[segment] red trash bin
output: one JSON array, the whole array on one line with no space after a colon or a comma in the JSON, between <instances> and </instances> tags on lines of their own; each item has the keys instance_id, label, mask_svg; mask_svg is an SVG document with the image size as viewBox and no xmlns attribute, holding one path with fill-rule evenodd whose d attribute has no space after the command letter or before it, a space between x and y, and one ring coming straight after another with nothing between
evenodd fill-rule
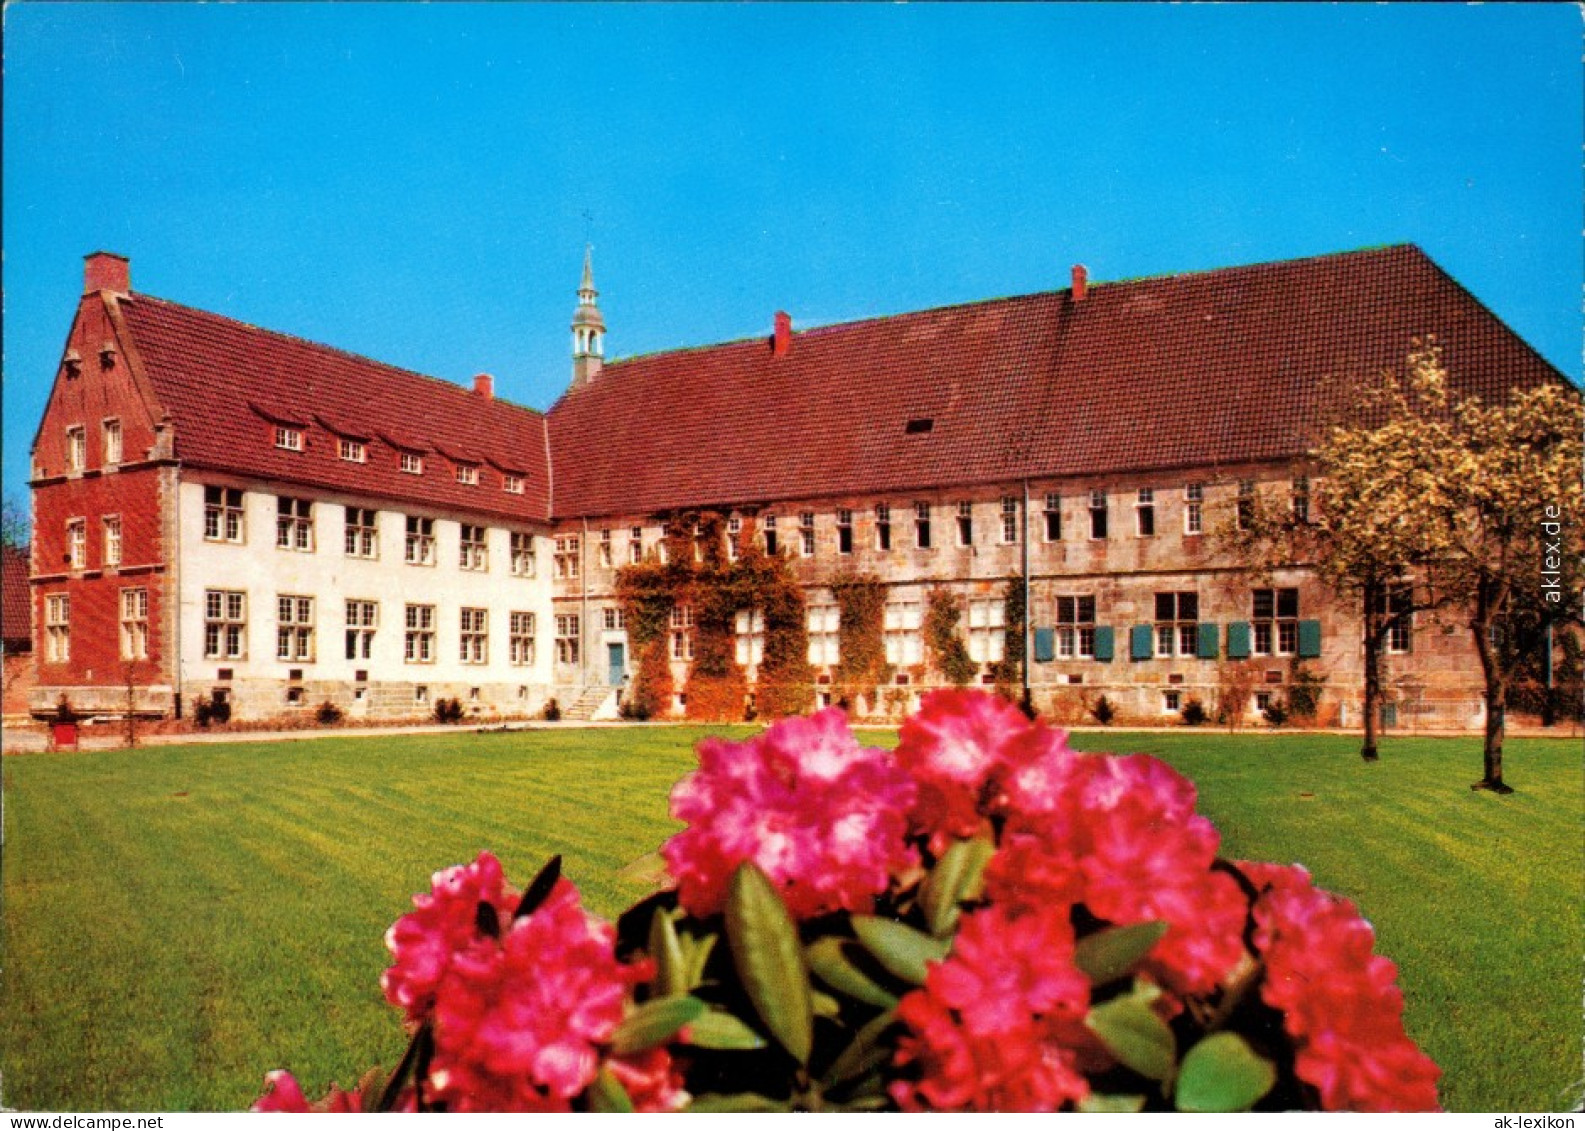
<instances>
[{"instance_id":1,"label":"red trash bin","mask_svg":"<svg viewBox=\"0 0 1585 1131\"><path fill-rule=\"evenodd\" d=\"M78 749L78 724L74 721L58 721L51 725L52 748L58 750L68 749L73 750Z\"/></svg>"}]
</instances>

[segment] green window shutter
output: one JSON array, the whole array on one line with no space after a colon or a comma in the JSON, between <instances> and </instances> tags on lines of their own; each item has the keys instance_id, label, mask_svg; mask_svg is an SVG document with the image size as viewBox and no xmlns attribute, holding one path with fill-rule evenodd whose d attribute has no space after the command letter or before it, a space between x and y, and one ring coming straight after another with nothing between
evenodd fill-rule
<instances>
[{"instance_id":1,"label":"green window shutter","mask_svg":"<svg viewBox=\"0 0 1585 1131\"><path fill-rule=\"evenodd\" d=\"M1196 656L1201 659L1216 659L1220 656L1219 643L1219 627L1216 623L1203 622L1198 625Z\"/></svg>"},{"instance_id":2,"label":"green window shutter","mask_svg":"<svg viewBox=\"0 0 1585 1131\"><path fill-rule=\"evenodd\" d=\"M1108 662L1114 659L1114 629L1110 626L1097 626L1094 631L1094 660Z\"/></svg>"},{"instance_id":3,"label":"green window shutter","mask_svg":"<svg viewBox=\"0 0 1585 1131\"><path fill-rule=\"evenodd\" d=\"M1130 629L1130 658L1135 661L1150 659L1153 655L1153 628L1149 625L1136 625Z\"/></svg>"},{"instance_id":4,"label":"green window shutter","mask_svg":"<svg viewBox=\"0 0 1585 1131\"><path fill-rule=\"evenodd\" d=\"M1318 658L1321 654L1321 623L1317 620L1299 621L1298 630L1298 644L1297 655L1301 658Z\"/></svg>"},{"instance_id":5,"label":"green window shutter","mask_svg":"<svg viewBox=\"0 0 1585 1131\"><path fill-rule=\"evenodd\" d=\"M1239 622L1228 623L1226 634L1226 654L1228 659L1248 659L1251 653L1251 628L1249 622Z\"/></svg>"},{"instance_id":6,"label":"green window shutter","mask_svg":"<svg viewBox=\"0 0 1585 1131\"><path fill-rule=\"evenodd\" d=\"M1047 663L1055 660L1055 634L1053 628L1036 628L1034 635L1034 657L1037 662Z\"/></svg>"}]
</instances>

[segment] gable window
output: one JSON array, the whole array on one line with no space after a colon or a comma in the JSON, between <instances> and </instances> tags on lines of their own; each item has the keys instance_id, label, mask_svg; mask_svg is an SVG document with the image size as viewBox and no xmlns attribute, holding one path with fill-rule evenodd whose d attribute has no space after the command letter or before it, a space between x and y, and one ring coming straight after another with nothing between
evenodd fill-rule
<instances>
[{"instance_id":1,"label":"gable window","mask_svg":"<svg viewBox=\"0 0 1585 1131\"><path fill-rule=\"evenodd\" d=\"M510 567L512 575L522 577L532 577L536 575L537 557L533 535L527 533L513 532L510 537Z\"/></svg>"},{"instance_id":2,"label":"gable window","mask_svg":"<svg viewBox=\"0 0 1585 1131\"><path fill-rule=\"evenodd\" d=\"M762 663L765 634L763 610L757 609L739 610L735 616L736 660L739 665L746 667L754 667Z\"/></svg>"},{"instance_id":3,"label":"gable window","mask_svg":"<svg viewBox=\"0 0 1585 1131\"><path fill-rule=\"evenodd\" d=\"M488 571L488 530L482 526L462 524L460 528L459 559L459 567L464 570L473 571Z\"/></svg>"},{"instance_id":4,"label":"gable window","mask_svg":"<svg viewBox=\"0 0 1585 1131\"><path fill-rule=\"evenodd\" d=\"M1001 540L1003 544L1015 543L1019 541L1019 531L1018 498L1011 496L1004 496L1001 503Z\"/></svg>"},{"instance_id":5,"label":"gable window","mask_svg":"<svg viewBox=\"0 0 1585 1131\"><path fill-rule=\"evenodd\" d=\"M1061 541L1062 536L1060 495L1056 493L1046 493L1044 503L1044 541L1049 542Z\"/></svg>"},{"instance_id":6,"label":"gable window","mask_svg":"<svg viewBox=\"0 0 1585 1131\"><path fill-rule=\"evenodd\" d=\"M629 533L628 556L629 564L640 564L643 559L642 527L635 526L631 528Z\"/></svg>"},{"instance_id":7,"label":"gable window","mask_svg":"<svg viewBox=\"0 0 1585 1131\"><path fill-rule=\"evenodd\" d=\"M312 500L279 496L277 510L277 547L310 554L314 549L314 534Z\"/></svg>"},{"instance_id":8,"label":"gable window","mask_svg":"<svg viewBox=\"0 0 1585 1131\"><path fill-rule=\"evenodd\" d=\"M887 602L883 615L884 644L887 663L897 666L912 666L922 662L922 641L920 631L920 606L918 602Z\"/></svg>"},{"instance_id":9,"label":"gable window","mask_svg":"<svg viewBox=\"0 0 1585 1131\"><path fill-rule=\"evenodd\" d=\"M117 465L123 461L123 443L121 422L117 419L108 419L102 423L103 461L105 465Z\"/></svg>"},{"instance_id":10,"label":"gable window","mask_svg":"<svg viewBox=\"0 0 1585 1131\"><path fill-rule=\"evenodd\" d=\"M359 441L343 438L339 438L338 443L338 453L340 460L358 463L366 463L367 453L366 445Z\"/></svg>"},{"instance_id":11,"label":"gable window","mask_svg":"<svg viewBox=\"0 0 1585 1131\"><path fill-rule=\"evenodd\" d=\"M1238 495L1236 505L1236 516L1237 528L1242 531L1250 529L1254 522L1255 485L1253 479L1240 480L1238 486Z\"/></svg>"},{"instance_id":12,"label":"gable window","mask_svg":"<svg viewBox=\"0 0 1585 1131\"><path fill-rule=\"evenodd\" d=\"M122 523L119 514L103 518L103 564L107 567L118 567L122 561Z\"/></svg>"},{"instance_id":13,"label":"gable window","mask_svg":"<svg viewBox=\"0 0 1585 1131\"><path fill-rule=\"evenodd\" d=\"M1089 503L1090 521L1090 539L1095 540L1105 540L1108 536L1108 517L1106 492L1101 489L1093 489L1090 493Z\"/></svg>"},{"instance_id":14,"label":"gable window","mask_svg":"<svg viewBox=\"0 0 1585 1131\"><path fill-rule=\"evenodd\" d=\"M625 629L625 615L622 608L614 606L609 606L603 609L603 626L606 631L621 631Z\"/></svg>"},{"instance_id":15,"label":"gable window","mask_svg":"<svg viewBox=\"0 0 1585 1131\"><path fill-rule=\"evenodd\" d=\"M839 630L840 618L840 609L837 604L810 605L807 609L808 662L813 665L836 665L840 658Z\"/></svg>"},{"instance_id":16,"label":"gable window","mask_svg":"<svg viewBox=\"0 0 1585 1131\"><path fill-rule=\"evenodd\" d=\"M465 607L460 610L460 661L464 664L476 665L486 663L488 651L488 614L486 609Z\"/></svg>"},{"instance_id":17,"label":"gable window","mask_svg":"<svg viewBox=\"0 0 1585 1131\"><path fill-rule=\"evenodd\" d=\"M556 650L558 663L565 665L574 665L579 662L580 644L580 619L578 614L556 614Z\"/></svg>"},{"instance_id":18,"label":"gable window","mask_svg":"<svg viewBox=\"0 0 1585 1131\"><path fill-rule=\"evenodd\" d=\"M378 541L377 512L372 509L345 507L344 547L347 556L372 559L378 557Z\"/></svg>"},{"instance_id":19,"label":"gable window","mask_svg":"<svg viewBox=\"0 0 1585 1131\"><path fill-rule=\"evenodd\" d=\"M525 493L525 483L523 477L513 474L505 474L502 481L503 491L520 495Z\"/></svg>"},{"instance_id":20,"label":"gable window","mask_svg":"<svg viewBox=\"0 0 1585 1131\"><path fill-rule=\"evenodd\" d=\"M813 512L801 512L800 519L801 552L804 557L814 556L816 550L815 516Z\"/></svg>"},{"instance_id":21,"label":"gable window","mask_svg":"<svg viewBox=\"0 0 1585 1131\"><path fill-rule=\"evenodd\" d=\"M285 450L299 452L303 451L303 433L301 429L278 425L274 432L276 447Z\"/></svg>"},{"instance_id":22,"label":"gable window","mask_svg":"<svg viewBox=\"0 0 1585 1131\"><path fill-rule=\"evenodd\" d=\"M692 605L674 605L670 612L671 646L671 659L679 661L691 661L693 657L693 629L695 625L694 611Z\"/></svg>"},{"instance_id":23,"label":"gable window","mask_svg":"<svg viewBox=\"0 0 1585 1131\"><path fill-rule=\"evenodd\" d=\"M348 599L345 603L345 658L351 660L372 658L372 646L378 623L378 602L355 599Z\"/></svg>"},{"instance_id":24,"label":"gable window","mask_svg":"<svg viewBox=\"0 0 1585 1131\"><path fill-rule=\"evenodd\" d=\"M400 454L399 466L401 472L416 475L423 475L424 463L422 458L419 454L405 452Z\"/></svg>"},{"instance_id":25,"label":"gable window","mask_svg":"<svg viewBox=\"0 0 1585 1131\"><path fill-rule=\"evenodd\" d=\"M1000 598L973 600L969 601L969 653L972 660L982 663L993 663L1001 661L1005 654L1005 600Z\"/></svg>"},{"instance_id":26,"label":"gable window","mask_svg":"<svg viewBox=\"0 0 1585 1131\"><path fill-rule=\"evenodd\" d=\"M531 665L534 661L534 641L535 613L526 611L514 611L509 614L509 662L515 666Z\"/></svg>"},{"instance_id":27,"label":"gable window","mask_svg":"<svg viewBox=\"0 0 1585 1131\"><path fill-rule=\"evenodd\" d=\"M277 659L285 661L314 661L314 599L308 596L280 595L278 601Z\"/></svg>"},{"instance_id":28,"label":"gable window","mask_svg":"<svg viewBox=\"0 0 1585 1131\"><path fill-rule=\"evenodd\" d=\"M579 576L580 540L579 536L563 536L555 538L555 551L553 560L554 576L558 579L575 579Z\"/></svg>"},{"instance_id":29,"label":"gable window","mask_svg":"<svg viewBox=\"0 0 1585 1131\"><path fill-rule=\"evenodd\" d=\"M51 663L64 663L70 660L70 596L66 594L53 594L45 597L45 660Z\"/></svg>"},{"instance_id":30,"label":"gable window","mask_svg":"<svg viewBox=\"0 0 1585 1131\"><path fill-rule=\"evenodd\" d=\"M1155 518L1154 494L1152 488L1139 488L1136 505L1136 532L1139 537L1153 537L1156 531Z\"/></svg>"},{"instance_id":31,"label":"gable window","mask_svg":"<svg viewBox=\"0 0 1585 1131\"><path fill-rule=\"evenodd\" d=\"M773 514L766 514L763 519L763 533L765 549L767 555L775 557L778 551L777 516Z\"/></svg>"},{"instance_id":32,"label":"gable window","mask_svg":"<svg viewBox=\"0 0 1585 1131\"><path fill-rule=\"evenodd\" d=\"M880 551L887 552L891 550L891 517L889 505L885 503L875 505L876 548Z\"/></svg>"},{"instance_id":33,"label":"gable window","mask_svg":"<svg viewBox=\"0 0 1585 1131\"><path fill-rule=\"evenodd\" d=\"M1188 535L1198 535L1203 533L1203 483L1189 483L1185 489L1184 533Z\"/></svg>"},{"instance_id":34,"label":"gable window","mask_svg":"<svg viewBox=\"0 0 1585 1131\"><path fill-rule=\"evenodd\" d=\"M408 663L432 663L435 657L434 644L435 605L409 604L405 606L404 660Z\"/></svg>"},{"instance_id":35,"label":"gable window","mask_svg":"<svg viewBox=\"0 0 1585 1131\"><path fill-rule=\"evenodd\" d=\"M148 658L148 592L146 588L130 588L120 590L120 657L124 660L142 660Z\"/></svg>"},{"instance_id":36,"label":"gable window","mask_svg":"<svg viewBox=\"0 0 1585 1131\"><path fill-rule=\"evenodd\" d=\"M973 525L973 508L971 502L965 501L957 503L957 544L961 547L967 547L972 545L974 540Z\"/></svg>"},{"instance_id":37,"label":"gable window","mask_svg":"<svg viewBox=\"0 0 1585 1131\"><path fill-rule=\"evenodd\" d=\"M246 594L238 591L205 590L205 657L211 659L241 659L245 657L246 617Z\"/></svg>"},{"instance_id":38,"label":"gable window","mask_svg":"<svg viewBox=\"0 0 1585 1131\"><path fill-rule=\"evenodd\" d=\"M77 472L85 469L87 460L86 431L83 426L75 425L66 428L66 472Z\"/></svg>"},{"instance_id":39,"label":"gable window","mask_svg":"<svg viewBox=\"0 0 1585 1131\"><path fill-rule=\"evenodd\" d=\"M1093 659L1095 655L1095 632L1096 608L1094 595L1076 595L1056 597L1056 649L1058 657L1063 659L1084 658Z\"/></svg>"},{"instance_id":40,"label":"gable window","mask_svg":"<svg viewBox=\"0 0 1585 1131\"><path fill-rule=\"evenodd\" d=\"M742 530L742 518L736 514L728 516L726 532L726 551L728 561L737 561L739 554L739 546Z\"/></svg>"},{"instance_id":41,"label":"gable window","mask_svg":"<svg viewBox=\"0 0 1585 1131\"><path fill-rule=\"evenodd\" d=\"M1198 595L1194 592L1155 593L1155 655L1159 657L1194 657L1197 653L1198 629Z\"/></svg>"},{"instance_id":42,"label":"gable window","mask_svg":"<svg viewBox=\"0 0 1585 1131\"><path fill-rule=\"evenodd\" d=\"M71 569L78 570L85 568L86 562L86 520L78 518L67 521L66 528L67 562Z\"/></svg>"},{"instance_id":43,"label":"gable window","mask_svg":"<svg viewBox=\"0 0 1585 1131\"><path fill-rule=\"evenodd\" d=\"M475 486L479 484L479 469L474 465L458 464L455 468L455 480L462 485Z\"/></svg>"},{"instance_id":44,"label":"gable window","mask_svg":"<svg viewBox=\"0 0 1585 1131\"><path fill-rule=\"evenodd\" d=\"M406 531L405 538L404 559L406 563L430 566L435 564L434 519L406 515L405 522Z\"/></svg>"},{"instance_id":45,"label":"gable window","mask_svg":"<svg viewBox=\"0 0 1585 1131\"><path fill-rule=\"evenodd\" d=\"M1292 517L1295 523L1302 524L1308 524L1310 520L1310 484L1307 476L1299 476L1292 480L1290 501Z\"/></svg>"},{"instance_id":46,"label":"gable window","mask_svg":"<svg viewBox=\"0 0 1585 1131\"><path fill-rule=\"evenodd\" d=\"M204 538L208 540L241 543L244 539L243 506L243 493L240 489L205 486Z\"/></svg>"},{"instance_id":47,"label":"gable window","mask_svg":"<svg viewBox=\"0 0 1585 1131\"><path fill-rule=\"evenodd\" d=\"M931 516L929 503L917 502L914 504L916 545L917 549L930 549L932 545Z\"/></svg>"},{"instance_id":48,"label":"gable window","mask_svg":"<svg viewBox=\"0 0 1585 1131\"><path fill-rule=\"evenodd\" d=\"M607 569L612 568L613 564L612 541L612 533L610 529L601 529L600 538L597 550L599 567Z\"/></svg>"},{"instance_id":49,"label":"gable window","mask_svg":"<svg viewBox=\"0 0 1585 1131\"><path fill-rule=\"evenodd\" d=\"M1297 588L1261 588L1252 590L1252 653L1256 655L1292 655L1297 649L1299 604Z\"/></svg>"},{"instance_id":50,"label":"gable window","mask_svg":"<svg viewBox=\"0 0 1585 1131\"><path fill-rule=\"evenodd\" d=\"M851 554L853 550L853 515L851 509L839 509L837 513L838 547L839 554Z\"/></svg>"}]
</instances>

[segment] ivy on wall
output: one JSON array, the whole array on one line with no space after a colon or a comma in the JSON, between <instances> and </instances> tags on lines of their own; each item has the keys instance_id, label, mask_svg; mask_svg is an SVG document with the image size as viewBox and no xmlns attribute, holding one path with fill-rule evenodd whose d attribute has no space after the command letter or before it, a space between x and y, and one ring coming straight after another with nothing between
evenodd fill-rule
<instances>
[{"instance_id":1,"label":"ivy on wall","mask_svg":"<svg viewBox=\"0 0 1585 1131\"><path fill-rule=\"evenodd\" d=\"M991 672L998 692L1008 699L1016 699L1021 695L1025 653L1027 606L1022 576L1016 573L1007 575L1004 584L1004 658L992 666Z\"/></svg>"},{"instance_id":2,"label":"ivy on wall","mask_svg":"<svg viewBox=\"0 0 1585 1131\"><path fill-rule=\"evenodd\" d=\"M924 626L925 642L932 666L950 683L957 687L964 687L973 680L978 667L970 657L965 642L958 628L962 615L961 605L949 589L938 587L929 591Z\"/></svg>"},{"instance_id":3,"label":"ivy on wall","mask_svg":"<svg viewBox=\"0 0 1585 1131\"><path fill-rule=\"evenodd\" d=\"M837 694L840 699L855 705L862 695L873 710L879 709L878 686L891 680L892 669L885 659L884 614L887 588L875 575L845 573L832 581L830 586L839 608L839 661L834 672Z\"/></svg>"}]
</instances>

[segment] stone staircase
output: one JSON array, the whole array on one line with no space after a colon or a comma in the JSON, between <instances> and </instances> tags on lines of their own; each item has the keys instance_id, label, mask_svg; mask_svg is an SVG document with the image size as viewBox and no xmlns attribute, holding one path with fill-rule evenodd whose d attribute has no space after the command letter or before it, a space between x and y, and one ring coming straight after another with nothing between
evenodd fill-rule
<instances>
[{"instance_id":1,"label":"stone staircase","mask_svg":"<svg viewBox=\"0 0 1585 1131\"><path fill-rule=\"evenodd\" d=\"M615 689L608 686L591 685L583 689L576 700L562 707L562 717L564 721L579 722L590 721L606 702L614 693Z\"/></svg>"}]
</instances>

